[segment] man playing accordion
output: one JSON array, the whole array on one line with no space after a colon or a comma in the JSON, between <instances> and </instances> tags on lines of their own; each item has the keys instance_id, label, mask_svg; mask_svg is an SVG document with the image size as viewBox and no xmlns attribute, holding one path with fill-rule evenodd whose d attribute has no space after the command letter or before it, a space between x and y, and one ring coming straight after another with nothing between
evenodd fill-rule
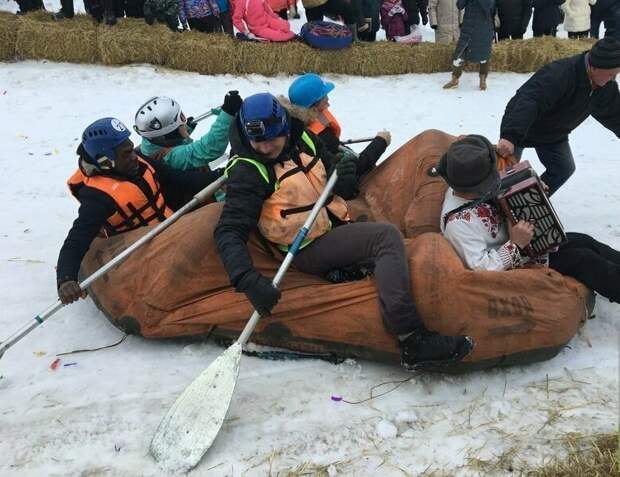
<instances>
[{"instance_id":1,"label":"man playing accordion","mask_svg":"<svg viewBox=\"0 0 620 477\"><path fill-rule=\"evenodd\" d=\"M484 136L470 135L453 143L440 160L437 171L446 181L450 187L446 192L441 217L441 230L466 266L472 270L503 271L519 267L530 261L546 262L545 257L529 257L524 251L534 237L535 224L521 220L510 226L495 200L501 188L501 180L496 166L497 160L494 146ZM548 266L561 273L575 278L594 291L614 302L620 302L620 252L582 233L566 233L566 241L548 253Z\"/></svg>"}]
</instances>

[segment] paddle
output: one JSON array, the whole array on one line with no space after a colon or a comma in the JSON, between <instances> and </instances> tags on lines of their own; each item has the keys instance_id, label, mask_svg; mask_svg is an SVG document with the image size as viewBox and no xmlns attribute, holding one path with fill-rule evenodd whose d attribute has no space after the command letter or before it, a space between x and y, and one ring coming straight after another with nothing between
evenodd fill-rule
<instances>
[{"instance_id":1,"label":"paddle","mask_svg":"<svg viewBox=\"0 0 620 477\"><path fill-rule=\"evenodd\" d=\"M211 447L223 423L233 395L238 376L242 350L257 324L260 316L255 310L238 339L187 387L172 406L160 423L150 445L150 452L162 467L170 472L188 471L198 464L206 451ZM273 285L277 288L336 183L337 175L335 169L320 196L302 227L297 234L273 280Z\"/></svg>"},{"instance_id":2,"label":"paddle","mask_svg":"<svg viewBox=\"0 0 620 477\"><path fill-rule=\"evenodd\" d=\"M132 253L175 222L183 215L194 208L215 193L225 182L226 178L222 176L198 193L186 204L163 222L159 224L146 234L79 284L81 289L85 290L94 282L113 268L121 263ZM7 350L18 342L64 306L59 299L54 304L50 306L0 344L0 359Z\"/></svg>"}]
</instances>

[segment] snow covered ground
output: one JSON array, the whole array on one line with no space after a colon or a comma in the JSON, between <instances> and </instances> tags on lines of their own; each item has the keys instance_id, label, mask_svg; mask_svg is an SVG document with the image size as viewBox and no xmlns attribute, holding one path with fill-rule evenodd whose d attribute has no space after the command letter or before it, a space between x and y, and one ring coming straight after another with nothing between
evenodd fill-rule
<instances>
[{"instance_id":1,"label":"snow covered ground","mask_svg":"<svg viewBox=\"0 0 620 477\"><path fill-rule=\"evenodd\" d=\"M519 470L525 461L536 464L559 451L564 433L614 432L618 427L618 338L620 307L598 298L596 316L556 359L534 365L454 377L418 375L383 397L357 405L331 401L331 395L341 395L350 402L365 399L376 384L409 378L401 369L369 362L347 362L337 366L316 360L275 362L243 357L239 383L227 419L213 447L191 475L237 476L286 475L402 475L510 475L496 463L501 457ZM213 344L146 340L134 336L112 349L63 357L56 371L48 369L57 353L112 344L122 336L88 300L66 307L0 359L0 476L164 476L148 453L148 444L162 416L184 388L224 350ZM112 67L25 62L0 65L0 273L0 341L56 300L54 268L60 246L76 214L77 204L70 196L64 182L77 165L74 153L84 126L101 116L117 116L131 126L134 110L151 95L166 94L175 97L190 116L220 103L227 90L237 89L245 96L257 92L285 93L291 78L206 76L142 66ZM452 133L481 133L496 141L504 105L527 75L491 74L488 92L476 90L477 75L465 74L459 90L446 92L441 89L449 73L371 78L329 77L337 86L330 99L347 137L363 137L385 128L393 132L391 151L424 129L437 128ZM620 249L618 139L591 118L571 136L578 172L553 198L566 229L586 232ZM524 157L541 169L534 155L528 150Z\"/></svg>"}]
</instances>

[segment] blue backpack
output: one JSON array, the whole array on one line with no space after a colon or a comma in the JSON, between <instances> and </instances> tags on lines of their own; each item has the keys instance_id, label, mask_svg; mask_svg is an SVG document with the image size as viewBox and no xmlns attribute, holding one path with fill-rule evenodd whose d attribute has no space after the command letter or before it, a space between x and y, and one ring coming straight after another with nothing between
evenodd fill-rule
<instances>
[{"instance_id":1,"label":"blue backpack","mask_svg":"<svg viewBox=\"0 0 620 477\"><path fill-rule=\"evenodd\" d=\"M315 21L304 24L301 29L300 34L301 38L308 44L313 47L320 49L326 49L331 50L336 49L340 49L348 47L352 44L353 39L351 30L346 26L331 22L323 21Z\"/></svg>"}]
</instances>

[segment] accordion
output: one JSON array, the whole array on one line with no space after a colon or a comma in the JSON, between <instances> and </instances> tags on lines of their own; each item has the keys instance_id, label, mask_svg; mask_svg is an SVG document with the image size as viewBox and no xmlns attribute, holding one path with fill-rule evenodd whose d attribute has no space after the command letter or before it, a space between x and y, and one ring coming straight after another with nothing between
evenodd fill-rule
<instances>
[{"instance_id":1,"label":"accordion","mask_svg":"<svg viewBox=\"0 0 620 477\"><path fill-rule=\"evenodd\" d=\"M566 241L566 235L562 225L543 188L542 183L536 173L531 167L528 161L523 161L507 169L501 173L501 185L500 192L497 198L498 205L509 221L513 225L522 220L532 222L534 226L534 235L530 243L524 250L527 255L533 258L549 252Z\"/></svg>"}]
</instances>

